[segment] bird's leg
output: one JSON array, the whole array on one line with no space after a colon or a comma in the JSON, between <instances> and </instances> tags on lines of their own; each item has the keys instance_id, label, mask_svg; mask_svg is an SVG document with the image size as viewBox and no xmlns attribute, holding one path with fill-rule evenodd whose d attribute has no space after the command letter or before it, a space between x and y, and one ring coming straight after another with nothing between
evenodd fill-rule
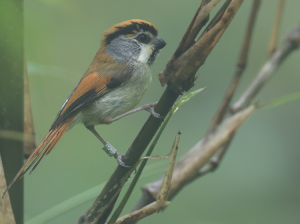
<instances>
[{"instance_id":1,"label":"bird's leg","mask_svg":"<svg viewBox=\"0 0 300 224\"><path fill-rule=\"evenodd\" d=\"M154 111L154 108L157 104L157 102L154 103L144 104L146 105L144 105L119 115L112 118L104 119L99 120L99 123L102 124L109 124L121 118L136 112L143 110L145 110L151 113L152 115L153 116L157 118L164 118ZM102 149L110 156L114 156L117 160L119 165L123 166L124 167L128 167L130 166L126 166L124 162L122 160L122 154L119 154L115 148L108 142L105 141L96 131L93 124L85 127L92 132L103 144L104 145Z\"/></svg>"},{"instance_id":2,"label":"bird's leg","mask_svg":"<svg viewBox=\"0 0 300 224\"><path fill-rule=\"evenodd\" d=\"M98 134L94 127L94 125L86 126L86 128L92 132L103 144L104 145L102 149L110 156L115 156L113 157L117 159L118 164L124 167L130 167L125 165L125 164L122 160L122 154L119 154L117 151L109 142L105 142L103 138Z\"/></svg>"},{"instance_id":3,"label":"bird's leg","mask_svg":"<svg viewBox=\"0 0 300 224\"><path fill-rule=\"evenodd\" d=\"M100 123L104 123L108 124L113 122L121 118L136 112L143 110L145 110L151 113L151 115L155 117L156 118L165 118L159 115L161 114L155 112L154 109L157 104L157 102L152 103L146 104L132 110L131 110L119 115L112 118L110 118L103 122L103 121Z\"/></svg>"}]
</instances>

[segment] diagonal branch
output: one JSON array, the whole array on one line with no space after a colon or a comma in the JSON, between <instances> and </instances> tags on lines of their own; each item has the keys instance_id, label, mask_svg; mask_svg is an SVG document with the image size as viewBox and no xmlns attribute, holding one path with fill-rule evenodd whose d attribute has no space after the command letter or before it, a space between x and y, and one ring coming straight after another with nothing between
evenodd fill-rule
<instances>
[{"instance_id":1,"label":"diagonal branch","mask_svg":"<svg viewBox=\"0 0 300 224\"><path fill-rule=\"evenodd\" d=\"M172 177L175 163L177 154L180 136L181 132L178 132L176 136L172 147L171 152L168 157L170 160L168 167L163 180L159 191L157 196L156 201L145 207L137 211L135 211L129 214L119 218L115 223L116 224L127 223L127 224L136 222L137 221L150 215L151 215L156 212L158 213L159 212L171 202L168 202L168 196Z\"/></svg>"},{"instance_id":2,"label":"diagonal branch","mask_svg":"<svg viewBox=\"0 0 300 224\"><path fill-rule=\"evenodd\" d=\"M276 51L272 56L268 62L264 65L260 71L257 76L250 85L239 99L233 106L232 111L240 110L248 106L259 92L264 85L268 82L270 78L274 76L277 69L286 58L295 50L299 47L300 43L300 22L295 29L290 33L289 33L284 42L282 48Z\"/></svg>"},{"instance_id":3,"label":"diagonal branch","mask_svg":"<svg viewBox=\"0 0 300 224\"><path fill-rule=\"evenodd\" d=\"M168 86L176 93L180 94L184 91L187 91L194 85L195 75L198 70L204 63L207 57L229 25L242 3L243 1L233 0L226 9L221 18L212 28L205 33L201 35L201 39L200 37L195 44L186 51L177 59L172 63L167 66L165 70L160 73L159 76L164 76L167 81L168 79Z\"/></svg>"},{"instance_id":4,"label":"diagonal branch","mask_svg":"<svg viewBox=\"0 0 300 224\"><path fill-rule=\"evenodd\" d=\"M250 16L249 19L243 43L241 50L236 67L236 69L234 75L230 84L226 92L222 102L216 114L213 119L212 118L210 130L218 125L223 119L228 110L229 105L238 85L242 75L246 67L247 63L249 49L252 37L253 30L258 11L261 0L254 0L253 3Z\"/></svg>"},{"instance_id":5,"label":"diagonal branch","mask_svg":"<svg viewBox=\"0 0 300 224\"><path fill-rule=\"evenodd\" d=\"M273 75L275 75L275 72L281 63L291 52L299 47L300 41L300 23L296 29L289 34L281 49L275 52L275 54L271 58L263 67L260 71L256 78L250 85L246 91L234 105L228 113L229 114L233 114L241 110L247 106L253 101L254 97L258 94L260 90ZM227 143L222 146L216 155L212 158L210 162L210 166L203 168L200 172L202 176L207 173L215 170L219 165L234 136L230 139Z\"/></svg>"},{"instance_id":6,"label":"diagonal branch","mask_svg":"<svg viewBox=\"0 0 300 224\"><path fill-rule=\"evenodd\" d=\"M250 114L254 112L256 105L250 105L250 104L259 91L274 74L277 69L284 59L286 59L289 54L299 47L300 43L300 22L297 27L289 34L285 40L281 49L276 51L272 58L265 64L255 79L239 100L234 105L233 110L228 113L226 118L215 128L208 132L205 137L193 146L178 162L175 166L170 192L170 199L173 197L187 184L206 173L213 170L211 168L207 169L203 168L206 163L214 156L217 151L221 152L220 158L222 158L224 151L220 150L220 147L228 147L237 129L247 118ZM147 185L143 190L143 195L137 206L133 209L136 209L152 202L157 194L161 182L161 178L160 180ZM221 136L222 131L227 134L226 137L218 139L216 136ZM236 119L240 122L238 126L231 120Z\"/></svg>"},{"instance_id":7,"label":"diagonal branch","mask_svg":"<svg viewBox=\"0 0 300 224\"><path fill-rule=\"evenodd\" d=\"M222 101L220 106L212 120L208 132L209 132L219 125L222 121L228 112L232 98L235 92L243 73L246 68L249 51L250 46L255 22L260 4L261 0L254 0L253 3L248 23L243 43L236 67L234 75ZM222 146L220 148L214 157L210 161L208 166L204 167L200 170L200 175L203 175L209 172L215 171L218 167L231 143L234 137L234 133L231 138Z\"/></svg>"},{"instance_id":8,"label":"diagonal branch","mask_svg":"<svg viewBox=\"0 0 300 224\"><path fill-rule=\"evenodd\" d=\"M207 0L202 0L202 1L191 22L185 33L174 54L170 60L168 62L167 67L171 64L189 48L195 43L195 39L198 34L208 20L209 14L212 10L220 1L221 0L213 0L210 2ZM167 82L168 82L169 78L162 72L158 74L158 77L163 87ZM226 9L225 7L224 10Z\"/></svg>"},{"instance_id":9,"label":"diagonal branch","mask_svg":"<svg viewBox=\"0 0 300 224\"><path fill-rule=\"evenodd\" d=\"M169 195L169 200L176 196L177 193L185 186L194 180L198 178L200 174L199 171L219 149L223 144L227 142L236 131L247 119L256 109L256 105L251 105L251 106L228 118L224 121L215 129L200 140L176 163L171 184ZM152 203L155 199L159 189L162 182L162 177L155 182L146 185L143 189L143 193L142 197L138 203L133 210L135 210L145 206L150 203Z\"/></svg>"}]
</instances>

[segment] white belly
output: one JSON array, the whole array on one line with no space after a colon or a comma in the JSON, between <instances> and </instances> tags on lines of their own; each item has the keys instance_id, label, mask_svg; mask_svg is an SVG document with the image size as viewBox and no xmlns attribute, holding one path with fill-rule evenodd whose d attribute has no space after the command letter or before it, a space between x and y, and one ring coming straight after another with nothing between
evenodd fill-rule
<instances>
[{"instance_id":1,"label":"white belly","mask_svg":"<svg viewBox=\"0 0 300 224\"><path fill-rule=\"evenodd\" d=\"M110 118L114 117L128 111L132 109L139 103L141 99L152 79L149 67L146 64L145 67L136 70L132 77L127 82L106 94L87 108L81 111L74 119L74 123L82 122L86 125L95 125L99 124L99 120Z\"/></svg>"}]
</instances>

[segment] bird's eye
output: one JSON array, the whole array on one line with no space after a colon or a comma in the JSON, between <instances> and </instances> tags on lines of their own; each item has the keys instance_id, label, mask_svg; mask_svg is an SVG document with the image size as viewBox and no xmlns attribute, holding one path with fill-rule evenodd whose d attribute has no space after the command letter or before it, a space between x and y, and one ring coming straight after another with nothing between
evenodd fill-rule
<instances>
[{"instance_id":1,"label":"bird's eye","mask_svg":"<svg viewBox=\"0 0 300 224\"><path fill-rule=\"evenodd\" d=\"M139 42L144 43L149 43L150 39L148 35L144 34L139 34L136 38Z\"/></svg>"}]
</instances>

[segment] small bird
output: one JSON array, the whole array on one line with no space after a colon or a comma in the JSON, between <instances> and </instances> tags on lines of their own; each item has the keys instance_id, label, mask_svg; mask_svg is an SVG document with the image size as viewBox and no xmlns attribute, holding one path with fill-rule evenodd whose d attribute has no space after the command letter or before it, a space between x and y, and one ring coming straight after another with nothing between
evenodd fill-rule
<instances>
[{"instance_id":1,"label":"small bird","mask_svg":"<svg viewBox=\"0 0 300 224\"><path fill-rule=\"evenodd\" d=\"M115 157L120 165L126 166L122 160L121 156L114 147L103 139L94 129L94 125L104 124L108 124L125 116L141 110L149 111L155 117L160 118L160 115L153 110L157 103L152 103L133 109L138 104L146 90L152 79L150 71L150 65L152 65L158 53L167 44L164 40L158 36L158 30L153 24L143 20L135 19L131 19L117 24L105 31L102 39L100 48L96 54L91 64L70 95L60 109L47 135L33 152L11 182L4 193L3 197L15 181L22 176L32 167L31 173L41 161L45 155L49 154L67 130L71 129L76 123L83 123L87 129L91 131L104 145L103 149L111 156Z\"/></svg>"}]
</instances>

